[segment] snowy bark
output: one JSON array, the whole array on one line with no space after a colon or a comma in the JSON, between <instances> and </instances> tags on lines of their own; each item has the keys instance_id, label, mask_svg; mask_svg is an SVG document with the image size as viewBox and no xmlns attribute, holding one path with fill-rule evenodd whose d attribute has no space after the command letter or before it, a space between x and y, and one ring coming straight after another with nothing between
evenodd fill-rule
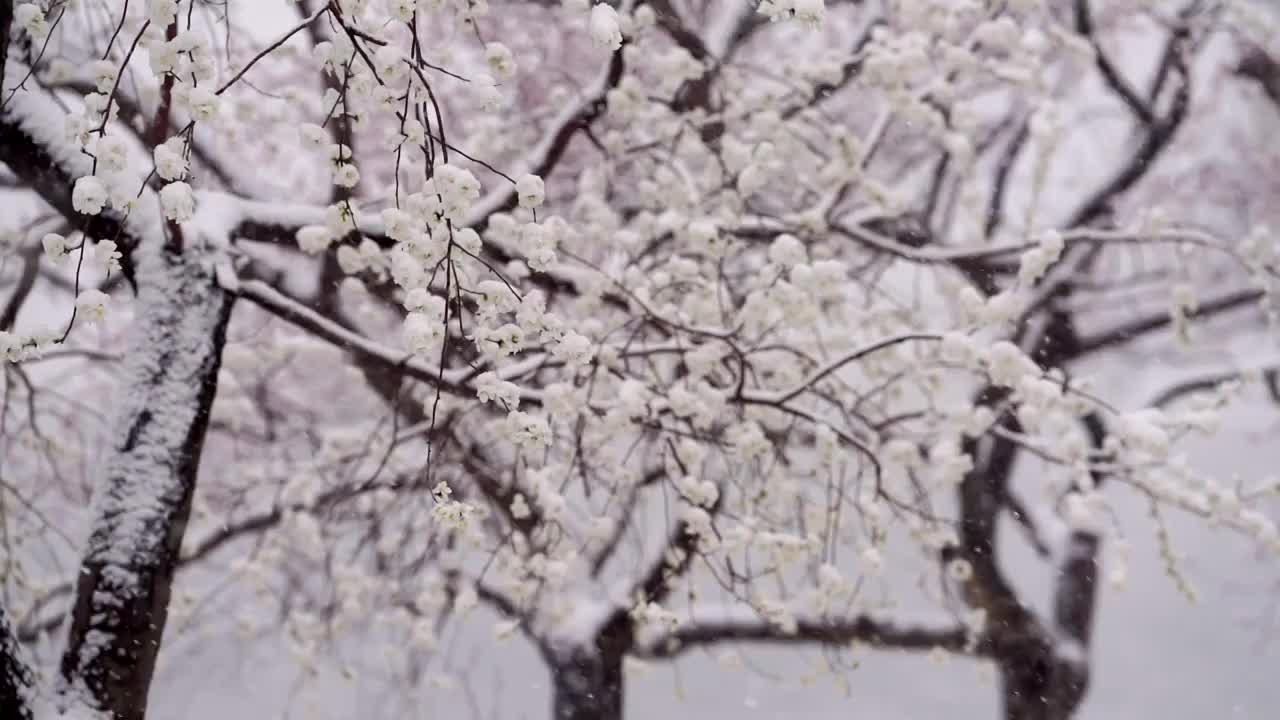
<instances>
[{"instance_id":1,"label":"snowy bark","mask_svg":"<svg viewBox=\"0 0 1280 720\"><path fill-rule=\"evenodd\" d=\"M195 487L199 458L213 401L232 297L218 286L212 270L186 257L157 251L139 260L139 309L126 367L115 438L94 498L92 529L79 574L69 636L61 667L65 694L80 695L90 706L107 711L120 720L141 720L145 714L147 695L166 620L171 585Z\"/></svg>"},{"instance_id":2,"label":"snowy bark","mask_svg":"<svg viewBox=\"0 0 1280 720\"><path fill-rule=\"evenodd\" d=\"M588 645L565 648L543 647L553 684L553 720L622 720L624 707L624 686L623 659L635 643L630 617L625 612L616 612L595 635Z\"/></svg>"},{"instance_id":3,"label":"snowy bark","mask_svg":"<svg viewBox=\"0 0 1280 720\"><path fill-rule=\"evenodd\" d=\"M605 653L582 650L550 665L554 691L553 720L621 720L623 713L623 686L622 655L617 653Z\"/></svg>"},{"instance_id":4,"label":"snowy bark","mask_svg":"<svg viewBox=\"0 0 1280 720\"><path fill-rule=\"evenodd\" d=\"M60 705L93 708L116 720L142 720L165 622L172 580L189 512L233 298L218 285L209 258L167 242L155 193L144 192L129 217L107 212L88 218L75 213L70 200L72 180L88 172L87 160L63 137L64 111L34 79L10 99L0 116L0 159L29 187L91 238L117 238L135 269L139 293L131 343L125 359L114 439L104 461L91 512L92 529L79 572L66 649L61 664ZM5 86L12 89L25 73L19 63L9 62L4 70ZM20 661L7 644L0 646L0 667L9 668Z\"/></svg>"},{"instance_id":5,"label":"snowy bark","mask_svg":"<svg viewBox=\"0 0 1280 720\"><path fill-rule=\"evenodd\" d=\"M4 608L0 606L0 709L3 713L2 717L18 720L31 720L30 696L33 687L32 676L29 666L26 664Z\"/></svg>"}]
</instances>

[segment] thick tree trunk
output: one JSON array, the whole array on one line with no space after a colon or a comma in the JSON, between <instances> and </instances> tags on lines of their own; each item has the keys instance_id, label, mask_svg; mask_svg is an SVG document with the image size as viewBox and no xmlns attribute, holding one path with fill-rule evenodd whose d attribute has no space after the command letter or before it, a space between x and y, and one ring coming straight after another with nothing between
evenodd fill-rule
<instances>
[{"instance_id":1,"label":"thick tree trunk","mask_svg":"<svg viewBox=\"0 0 1280 720\"><path fill-rule=\"evenodd\" d=\"M553 720L621 720L623 713L623 676L621 655L592 652L584 649L550 666L554 691Z\"/></svg>"},{"instance_id":2,"label":"thick tree trunk","mask_svg":"<svg viewBox=\"0 0 1280 720\"><path fill-rule=\"evenodd\" d=\"M114 720L142 720L166 618L172 582L195 487L199 459L214 397L232 298L218 286L211 270L194 257L152 249L139 264L139 311L129 351L115 439L95 494L92 531L79 573L67 645L61 666L64 693L71 701L109 712Z\"/></svg>"},{"instance_id":3,"label":"thick tree trunk","mask_svg":"<svg viewBox=\"0 0 1280 720\"><path fill-rule=\"evenodd\" d=\"M1033 643L1024 652L1013 655L1001 661L1001 673L1004 715L1005 720L1068 720L1075 716L1087 689L1087 667L1067 659L1053 656L1053 651L1045 644Z\"/></svg>"},{"instance_id":4,"label":"thick tree trunk","mask_svg":"<svg viewBox=\"0 0 1280 720\"><path fill-rule=\"evenodd\" d=\"M0 718L13 718L13 720L31 720L30 696L33 688L32 672L22 656L21 649L13 632L4 608L0 606Z\"/></svg>"}]
</instances>

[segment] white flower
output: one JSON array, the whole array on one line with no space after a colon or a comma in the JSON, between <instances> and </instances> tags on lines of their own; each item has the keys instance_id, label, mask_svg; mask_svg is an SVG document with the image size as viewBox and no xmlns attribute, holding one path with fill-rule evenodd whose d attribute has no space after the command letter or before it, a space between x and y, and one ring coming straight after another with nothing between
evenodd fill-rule
<instances>
[{"instance_id":1,"label":"white flower","mask_svg":"<svg viewBox=\"0 0 1280 720\"><path fill-rule=\"evenodd\" d=\"M149 48L149 62L152 72L158 77L168 73L176 72L180 61L178 49L174 43L164 42Z\"/></svg>"},{"instance_id":2,"label":"white flower","mask_svg":"<svg viewBox=\"0 0 1280 720\"><path fill-rule=\"evenodd\" d=\"M88 215L96 215L100 213L106 204L108 197L108 192L99 178L91 176L86 176L78 179L75 183L73 190L73 207L77 212Z\"/></svg>"},{"instance_id":3,"label":"white flower","mask_svg":"<svg viewBox=\"0 0 1280 720\"><path fill-rule=\"evenodd\" d=\"M48 33L49 29L44 13L36 4L28 3L13 8L13 18L15 22L34 38L42 38Z\"/></svg>"},{"instance_id":4,"label":"white flower","mask_svg":"<svg viewBox=\"0 0 1280 720\"><path fill-rule=\"evenodd\" d=\"M780 266L789 268L804 262L806 258L805 248L799 239L789 234L783 234L778 236L770 246L768 254L771 261Z\"/></svg>"},{"instance_id":5,"label":"white flower","mask_svg":"<svg viewBox=\"0 0 1280 720\"><path fill-rule=\"evenodd\" d=\"M413 353L421 355L428 355L435 350L438 342L443 336L444 330L442 320L421 312L410 312L403 321L401 336L405 347Z\"/></svg>"},{"instance_id":6,"label":"white flower","mask_svg":"<svg viewBox=\"0 0 1280 720\"><path fill-rule=\"evenodd\" d=\"M571 366L580 366L589 363L594 356L595 351L590 338L571 330L564 334L558 342L552 346L551 352L554 357L565 362Z\"/></svg>"},{"instance_id":7,"label":"white flower","mask_svg":"<svg viewBox=\"0 0 1280 720\"><path fill-rule=\"evenodd\" d=\"M299 247L306 254L317 254L327 249L334 242L335 236L327 226L304 226L297 231L296 240Z\"/></svg>"},{"instance_id":8,"label":"white flower","mask_svg":"<svg viewBox=\"0 0 1280 720\"><path fill-rule=\"evenodd\" d=\"M105 316L108 297L105 293L95 289L90 289L81 292L77 298L75 304L76 311L81 314L92 324L103 320Z\"/></svg>"},{"instance_id":9,"label":"white flower","mask_svg":"<svg viewBox=\"0 0 1280 720\"><path fill-rule=\"evenodd\" d=\"M127 164L127 145L116 135L104 135L94 143L93 151L100 167L108 171L117 172L124 170Z\"/></svg>"},{"instance_id":10,"label":"white flower","mask_svg":"<svg viewBox=\"0 0 1280 720\"><path fill-rule=\"evenodd\" d=\"M122 257L115 242L110 240L102 240L97 242L93 255L93 260L102 271L108 273L113 272L117 272L121 270L120 261Z\"/></svg>"},{"instance_id":11,"label":"white flower","mask_svg":"<svg viewBox=\"0 0 1280 720\"><path fill-rule=\"evenodd\" d=\"M818 27L821 23L825 14L824 0L794 0L794 16L803 23L812 27Z\"/></svg>"},{"instance_id":12,"label":"white flower","mask_svg":"<svg viewBox=\"0 0 1280 720\"><path fill-rule=\"evenodd\" d=\"M197 121L210 121L217 115L219 104L219 97L203 85L189 89L186 97L188 106L192 115Z\"/></svg>"},{"instance_id":13,"label":"white flower","mask_svg":"<svg viewBox=\"0 0 1280 720\"><path fill-rule=\"evenodd\" d=\"M337 166L333 173L333 180L336 185L347 188L353 188L359 181L360 175L355 165L348 163L342 163Z\"/></svg>"},{"instance_id":14,"label":"white flower","mask_svg":"<svg viewBox=\"0 0 1280 720\"><path fill-rule=\"evenodd\" d=\"M1016 345L1007 341L999 341L992 345L985 354L988 374L994 384L1015 388L1024 376L1038 374L1038 367Z\"/></svg>"},{"instance_id":15,"label":"white flower","mask_svg":"<svg viewBox=\"0 0 1280 720\"><path fill-rule=\"evenodd\" d=\"M168 26L176 17L178 10L178 0L149 0L148 7L148 17L152 24L163 28Z\"/></svg>"},{"instance_id":16,"label":"white flower","mask_svg":"<svg viewBox=\"0 0 1280 720\"><path fill-rule=\"evenodd\" d=\"M179 222L185 222L191 219L194 213L194 200L192 189L189 184L180 181L171 183L163 187L160 192L160 198L165 218Z\"/></svg>"},{"instance_id":17,"label":"white flower","mask_svg":"<svg viewBox=\"0 0 1280 720\"><path fill-rule=\"evenodd\" d=\"M512 411L507 418L507 427L511 440L521 445L537 448L544 448L550 445L552 437L550 428L545 418L520 411Z\"/></svg>"},{"instance_id":18,"label":"white flower","mask_svg":"<svg viewBox=\"0 0 1280 720\"><path fill-rule=\"evenodd\" d=\"M599 47L611 50L616 50L621 47L622 39L618 15L612 7L602 3L597 3L592 9L589 25L593 42Z\"/></svg>"},{"instance_id":19,"label":"white flower","mask_svg":"<svg viewBox=\"0 0 1280 720\"><path fill-rule=\"evenodd\" d=\"M478 233L473 228L461 228L454 231L453 242L471 255L476 255L480 253L482 249L482 242Z\"/></svg>"},{"instance_id":20,"label":"white flower","mask_svg":"<svg viewBox=\"0 0 1280 720\"><path fill-rule=\"evenodd\" d=\"M99 60L93 63L91 67L96 89L100 92L105 93L109 93L115 85L117 74L117 68L111 61L105 60Z\"/></svg>"},{"instance_id":21,"label":"white flower","mask_svg":"<svg viewBox=\"0 0 1280 720\"><path fill-rule=\"evenodd\" d=\"M135 209L138 203L138 193L126 178L118 176L109 181L108 185L110 206L123 213L127 213Z\"/></svg>"},{"instance_id":22,"label":"white flower","mask_svg":"<svg viewBox=\"0 0 1280 720\"><path fill-rule=\"evenodd\" d=\"M490 371L481 374L475 380L477 396L481 402L495 402L511 410L518 408L520 396L519 388L515 384L501 379L494 372Z\"/></svg>"},{"instance_id":23,"label":"white flower","mask_svg":"<svg viewBox=\"0 0 1280 720\"><path fill-rule=\"evenodd\" d=\"M437 168L433 179L435 188L444 204L442 210L445 217L455 221L461 221L474 201L480 197L481 184L469 170L446 164Z\"/></svg>"},{"instance_id":24,"label":"white flower","mask_svg":"<svg viewBox=\"0 0 1280 720\"><path fill-rule=\"evenodd\" d=\"M386 4L388 12L402 22L408 22L412 20L416 7L416 0L386 0Z\"/></svg>"},{"instance_id":25,"label":"white flower","mask_svg":"<svg viewBox=\"0 0 1280 720\"><path fill-rule=\"evenodd\" d=\"M56 263L61 261L68 253L66 238L60 234L52 233L48 233L42 239L42 246L45 253L50 259Z\"/></svg>"},{"instance_id":26,"label":"white flower","mask_svg":"<svg viewBox=\"0 0 1280 720\"><path fill-rule=\"evenodd\" d=\"M545 186L543 180L536 175L526 174L517 181L516 188L520 206L527 208L535 208L541 205L545 199Z\"/></svg>"},{"instance_id":27,"label":"white flower","mask_svg":"<svg viewBox=\"0 0 1280 720\"><path fill-rule=\"evenodd\" d=\"M345 244L338 247L336 258L340 269L346 274L351 275L359 273L366 269L369 265L368 258L364 255L356 248L348 244Z\"/></svg>"},{"instance_id":28,"label":"white flower","mask_svg":"<svg viewBox=\"0 0 1280 720\"><path fill-rule=\"evenodd\" d=\"M183 143L181 139L175 137L156 147L153 154L156 171L161 178L169 181L178 180L185 176L188 164L183 154Z\"/></svg>"},{"instance_id":29,"label":"white flower","mask_svg":"<svg viewBox=\"0 0 1280 720\"><path fill-rule=\"evenodd\" d=\"M487 63L497 76L504 79L512 77L517 69L517 65L509 48L500 43L488 43L485 47L485 57Z\"/></svg>"}]
</instances>

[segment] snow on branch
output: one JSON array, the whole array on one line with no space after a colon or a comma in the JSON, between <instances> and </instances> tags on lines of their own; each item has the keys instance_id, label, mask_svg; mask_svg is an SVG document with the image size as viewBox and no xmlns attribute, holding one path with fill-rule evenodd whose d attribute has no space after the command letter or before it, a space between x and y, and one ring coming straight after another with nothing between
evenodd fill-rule
<instances>
[{"instance_id":1,"label":"snow on branch","mask_svg":"<svg viewBox=\"0 0 1280 720\"><path fill-rule=\"evenodd\" d=\"M975 644L971 630L949 619L922 620L911 622L882 613L864 613L846 617L796 617L793 625L787 626L758 617L733 617L729 614L722 618L692 621L637 648L637 655L656 658L673 657L694 648L724 642L749 642L785 645L815 643L827 645L840 645L855 642L882 649L926 651L938 648L957 653L982 655L987 652L981 643Z\"/></svg>"},{"instance_id":2,"label":"snow on branch","mask_svg":"<svg viewBox=\"0 0 1280 720\"><path fill-rule=\"evenodd\" d=\"M77 213L72 203L72 188L76 179L90 173L88 158L64 135L66 112L55 97L32 78L27 78L24 87L7 97L27 75L27 68L19 62L8 62L5 66L3 87L11 89L5 92L7 100L0 112L0 160L45 201L87 235L96 238L115 239L122 247L133 247L145 233L159 231L159 203L154 193L145 188L128 218L113 210L105 210L97 215L87 216Z\"/></svg>"}]
</instances>

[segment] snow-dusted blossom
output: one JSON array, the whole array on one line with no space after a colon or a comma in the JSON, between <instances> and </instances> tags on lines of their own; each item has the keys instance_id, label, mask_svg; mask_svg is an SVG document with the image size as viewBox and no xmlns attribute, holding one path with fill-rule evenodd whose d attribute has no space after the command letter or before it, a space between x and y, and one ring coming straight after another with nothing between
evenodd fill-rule
<instances>
[{"instance_id":1,"label":"snow-dusted blossom","mask_svg":"<svg viewBox=\"0 0 1280 720\"><path fill-rule=\"evenodd\" d=\"M500 357L510 356L519 352L524 349L526 338L525 332L519 325L508 323L493 329L477 328L473 336L478 346L482 352Z\"/></svg>"},{"instance_id":2,"label":"snow-dusted blossom","mask_svg":"<svg viewBox=\"0 0 1280 720\"><path fill-rule=\"evenodd\" d=\"M798 238L789 234L783 234L778 236L770 246L769 251L769 259L776 264L785 268L790 268L806 260L805 248Z\"/></svg>"},{"instance_id":3,"label":"snow-dusted blossom","mask_svg":"<svg viewBox=\"0 0 1280 720\"><path fill-rule=\"evenodd\" d=\"M792 0L793 4L793 11L795 18L804 24L815 28L820 26L825 16L825 11L824 0Z\"/></svg>"},{"instance_id":4,"label":"snow-dusted blossom","mask_svg":"<svg viewBox=\"0 0 1280 720\"><path fill-rule=\"evenodd\" d=\"M434 187L444 205L442 209L444 216L455 221L461 221L469 210L473 202L480 197L480 183L470 171L448 164L437 167L434 179Z\"/></svg>"},{"instance_id":5,"label":"snow-dusted blossom","mask_svg":"<svg viewBox=\"0 0 1280 720\"><path fill-rule=\"evenodd\" d=\"M748 459L760 456L768 452L772 446L758 423L748 420L737 424L729 428L726 433L732 451L741 458Z\"/></svg>"},{"instance_id":6,"label":"snow-dusted blossom","mask_svg":"<svg viewBox=\"0 0 1280 720\"><path fill-rule=\"evenodd\" d=\"M346 188L353 188L359 182L360 174L356 166L350 163L339 163L333 171L333 181L335 185Z\"/></svg>"},{"instance_id":7,"label":"snow-dusted blossom","mask_svg":"<svg viewBox=\"0 0 1280 720\"><path fill-rule=\"evenodd\" d=\"M99 178L92 176L86 176L78 179L74 184L72 199L74 208L77 212L88 215L98 215L104 208L108 199L108 193L104 184Z\"/></svg>"},{"instance_id":8,"label":"snow-dusted blossom","mask_svg":"<svg viewBox=\"0 0 1280 720\"><path fill-rule=\"evenodd\" d=\"M417 8L417 0L386 0L385 4L388 12L391 15L401 22L408 22L412 20L414 13Z\"/></svg>"},{"instance_id":9,"label":"snow-dusted blossom","mask_svg":"<svg viewBox=\"0 0 1280 720\"><path fill-rule=\"evenodd\" d=\"M76 311L92 324L105 319L106 309L109 298L105 293L95 289L89 289L81 292L76 299L75 303Z\"/></svg>"},{"instance_id":10,"label":"snow-dusted blossom","mask_svg":"<svg viewBox=\"0 0 1280 720\"><path fill-rule=\"evenodd\" d=\"M1016 387L1021 379L1028 374L1038 373L1038 369L1033 361L1025 355L1020 348L1008 341L999 341L988 348L985 354L985 360L988 374L993 383L1009 387Z\"/></svg>"},{"instance_id":11,"label":"snow-dusted blossom","mask_svg":"<svg viewBox=\"0 0 1280 720\"><path fill-rule=\"evenodd\" d=\"M148 18L153 25L163 28L169 25L177 17L179 0L149 0L147 7Z\"/></svg>"},{"instance_id":12,"label":"snow-dusted blossom","mask_svg":"<svg viewBox=\"0 0 1280 720\"><path fill-rule=\"evenodd\" d=\"M160 192L160 198L165 218L178 222L185 222L190 220L194 213L194 198L192 189L188 183L179 181L170 183L162 188Z\"/></svg>"},{"instance_id":13,"label":"snow-dusted blossom","mask_svg":"<svg viewBox=\"0 0 1280 720\"><path fill-rule=\"evenodd\" d=\"M556 253L557 239L547 226L536 223L527 223L520 229L520 242L530 268L536 271L545 271L556 261Z\"/></svg>"},{"instance_id":14,"label":"snow-dusted blossom","mask_svg":"<svg viewBox=\"0 0 1280 720\"><path fill-rule=\"evenodd\" d=\"M436 351L445 331L443 325L443 318L436 318L421 312L411 312L405 318L402 325L401 337L405 348L416 354L423 355L428 355Z\"/></svg>"},{"instance_id":15,"label":"snow-dusted blossom","mask_svg":"<svg viewBox=\"0 0 1280 720\"><path fill-rule=\"evenodd\" d=\"M597 3L592 9L589 22L589 28L593 43L601 48L614 51L621 47L623 40L617 13L612 7L603 3Z\"/></svg>"},{"instance_id":16,"label":"snow-dusted blossom","mask_svg":"<svg viewBox=\"0 0 1280 720\"><path fill-rule=\"evenodd\" d=\"M456 531L461 531L467 528L471 519L476 513L476 507L463 502L451 500L436 503L431 512L433 520L447 530Z\"/></svg>"},{"instance_id":17,"label":"snow-dusted blossom","mask_svg":"<svg viewBox=\"0 0 1280 720\"><path fill-rule=\"evenodd\" d=\"M494 402L510 410L518 409L520 396L520 388L509 381L502 380L495 372L489 371L476 376L475 385L478 399L482 402Z\"/></svg>"},{"instance_id":18,"label":"snow-dusted blossom","mask_svg":"<svg viewBox=\"0 0 1280 720\"><path fill-rule=\"evenodd\" d=\"M519 445L536 449L544 448L550 445L552 440L552 434L548 423L545 417L520 411L514 411L509 413L506 419L506 426L509 438Z\"/></svg>"},{"instance_id":19,"label":"snow-dusted blossom","mask_svg":"<svg viewBox=\"0 0 1280 720\"><path fill-rule=\"evenodd\" d=\"M485 58L488 65L493 71L497 77L505 79L510 78L516 73L517 65L510 49L500 43L492 42L485 45Z\"/></svg>"},{"instance_id":20,"label":"snow-dusted blossom","mask_svg":"<svg viewBox=\"0 0 1280 720\"><path fill-rule=\"evenodd\" d=\"M527 208L537 208L545 201L545 188L543 180L536 175L526 174L516 182L516 190L520 206Z\"/></svg>"},{"instance_id":21,"label":"snow-dusted blossom","mask_svg":"<svg viewBox=\"0 0 1280 720\"><path fill-rule=\"evenodd\" d=\"M454 231L453 236L453 243L464 251L474 256L480 253L482 249L482 241L479 234L473 228L459 228Z\"/></svg>"},{"instance_id":22,"label":"snow-dusted blossom","mask_svg":"<svg viewBox=\"0 0 1280 720\"><path fill-rule=\"evenodd\" d=\"M1025 285L1029 285L1039 279L1061 256L1065 246L1063 237L1057 231L1049 231L1043 236L1039 245L1024 252L1021 256L1019 270L1019 281Z\"/></svg>"},{"instance_id":23,"label":"snow-dusted blossom","mask_svg":"<svg viewBox=\"0 0 1280 720\"><path fill-rule=\"evenodd\" d=\"M201 121L210 121L218 114L220 98L205 86L191 87L185 95L186 104L194 119Z\"/></svg>"},{"instance_id":24,"label":"snow-dusted blossom","mask_svg":"<svg viewBox=\"0 0 1280 720\"><path fill-rule=\"evenodd\" d=\"M1159 409L1148 409L1129 413L1120 417L1115 423L1115 435L1128 447L1158 459L1166 457L1171 450L1171 439L1165 427L1166 417Z\"/></svg>"},{"instance_id":25,"label":"snow-dusted blossom","mask_svg":"<svg viewBox=\"0 0 1280 720\"><path fill-rule=\"evenodd\" d=\"M184 141L178 137L174 137L159 145L154 150L153 157L157 174L164 180L173 181L182 179L187 171L188 163L184 155Z\"/></svg>"},{"instance_id":26,"label":"snow-dusted blossom","mask_svg":"<svg viewBox=\"0 0 1280 720\"><path fill-rule=\"evenodd\" d=\"M571 366L581 366L590 362L594 356L595 352L593 344L589 338L574 331L567 331L551 348L552 355L556 358L565 362Z\"/></svg>"},{"instance_id":27,"label":"snow-dusted blossom","mask_svg":"<svg viewBox=\"0 0 1280 720\"><path fill-rule=\"evenodd\" d=\"M26 3L13 8L13 19L15 23L35 39L42 39L49 33L49 25L42 9L34 3Z\"/></svg>"},{"instance_id":28,"label":"snow-dusted blossom","mask_svg":"<svg viewBox=\"0 0 1280 720\"><path fill-rule=\"evenodd\" d=\"M317 254L327 249L336 239L330 229L324 226L304 226L296 232L296 240L299 247L305 254Z\"/></svg>"},{"instance_id":29,"label":"snow-dusted blossom","mask_svg":"<svg viewBox=\"0 0 1280 720\"><path fill-rule=\"evenodd\" d=\"M68 250L66 238L60 234L54 233L46 233L42 239L42 247L47 257L55 263L59 262L68 255Z\"/></svg>"},{"instance_id":30,"label":"snow-dusted blossom","mask_svg":"<svg viewBox=\"0 0 1280 720\"><path fill-rule=\"evenodd\" d=\"M118 249L117 243L110 240L101 240L96 243L93 254L93 260L95 265L102 271L106 273L118 272L122 269L120 263L122 256Z\"/></svg>"},{"instance_id":31,"label":"snow-dusted blossom","mask_svg":"<svg viewBox=\"0 0 1280 720\"><path fill-rule=\"evenodd\" d=\"M91 152L97 158L99 169L111 172L119 172L126 168L128 160L128 147L118 135L104 135L92 144Z\"/></svg>"},{"instance_id":32,"label":"snow-dusted blossom","mask_svg":"<svg viewBox=\"0 0 1280 720\"><path fill-rule=\"evenodd\" d=\"M99 60L92 63L90 68L94 81L96 89L100 92L105 93L109 93L115 85L118 70L115 64L108 60Z\"/></svg>"}]
</instances>

